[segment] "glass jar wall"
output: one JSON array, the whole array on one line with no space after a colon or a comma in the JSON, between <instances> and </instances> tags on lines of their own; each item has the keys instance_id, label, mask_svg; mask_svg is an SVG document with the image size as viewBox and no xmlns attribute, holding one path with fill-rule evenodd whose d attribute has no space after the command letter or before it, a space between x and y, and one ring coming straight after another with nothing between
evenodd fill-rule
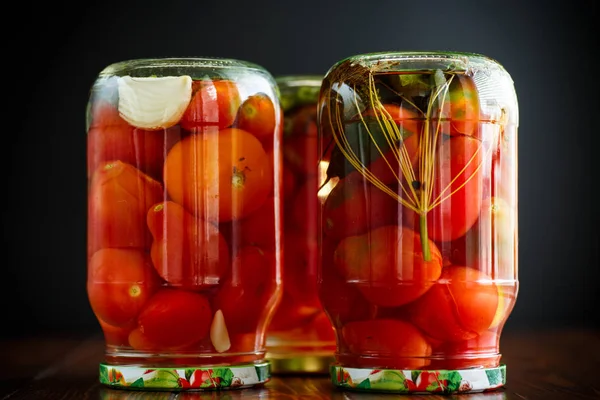
<instances>
[{"instance_id":1,"label":"glass jar wall","mask_svg":"<svg viewBox=\"0 0 600 400\"><path fill-rule=\"evenodd\" d=\"M517 145L518 105L511 77L498 62L479 54L406 52L368 54L351 57L334 65L325 76L319 102L320 153L329 159L325 184L318 194L322 200L319 215L319 239L320 251L319 290L321 301L335 328L337 339L336 361L331 370L333 383L343 388L399 392L471 392L496 388L505 384L505 366L500 363L499 335L515 303L518 289L517 258Z\"/></svg>"},{"instance_id":2,"label":"glass jar wall","mask_svg":"<svg viewBox=\"0 0 600 400\"><path fill-rule=\"evenodd\" d=\"M87 290L90 304L106 336L106 360L100 367L100 382L118 388L185 390L256 386L269 380L269 364L265 360L265 331L281 295L281 246L279 239L281 227L281 117L276 85L271 75L261 67L235 59L138 59L110 65L99 74L91 89L87 115L88 203L88 271Z\"/></svg>"},{"instance_id":3,"label":"glass jar wall","mask_svg":"<svg viewBox=\"0 0 600 400\"><path fill-rule=\"evenodd\" d=\"M335 348L335 338L332 326L320 303L317 291L317 211L318 207L317 190L322 181L327 160L319 160L317 152L317 102L323 76L306 75L290 75L275 78L279 88L284 119L283 142L283 167L284 227L283 231L284 257L283 273L284 279L282 301L269 327L267 337L267 355L271 361L273 373L328 373Z\"/></svg>"}]
</instances>

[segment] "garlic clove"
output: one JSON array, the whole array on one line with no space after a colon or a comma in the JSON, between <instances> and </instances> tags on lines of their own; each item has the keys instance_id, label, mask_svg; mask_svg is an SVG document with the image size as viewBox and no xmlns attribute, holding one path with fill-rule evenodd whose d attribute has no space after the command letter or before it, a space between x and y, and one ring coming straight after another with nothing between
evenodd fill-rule
<instances>
[{"instance_id":1,"label":"garlic clove","mask_svg":"<svg viewBox=\"0 0 600 400\"><path fill-rule=\"evenodd\" d=\"M192 91L192 80L190 76L146 77L139 77L123 76L118 79L118 88L119 100L118 107L120 115L130 124L136 127L144 129L161 129L170 127L179 122L191 99Z\"/></svg>"},{"instance_id":2,"label":"garlic clove","mask_svg":"<svg viewBox=\"0 0 600 400\"><path fill-rule=\"evenodd\" d=\"M211 325L210 330L210 338L214 348L218 353L224 352L230 349L231 344L227 328L225 322L224 315L220 309L215 312Z\"/></svg>"}]
</instances>

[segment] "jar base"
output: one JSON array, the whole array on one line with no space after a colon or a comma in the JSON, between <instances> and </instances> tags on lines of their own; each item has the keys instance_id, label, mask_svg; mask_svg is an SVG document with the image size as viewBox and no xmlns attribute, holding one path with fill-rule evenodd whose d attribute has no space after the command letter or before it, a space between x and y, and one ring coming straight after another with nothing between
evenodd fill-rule
<instances>
[{"instance_id":1,"label":"jar base","mask_svg":"<svg viewBox=\"0 0 600 400\"><path fill-rule=\"evenodd\" d=\"M335 364L330 367L331 380L334 386L344 389L359 391L396 393L400 394L435 393L445 394L460 393L474 393L498 389L504 386L506 382L506 365L489 368L477 368L457 370L407 370L360 368L353 368Z\"/></svg>"},{"instance_id":2,"label":"jar base","mask_svg":"<svg viewBox=\"0 0 600 400\"><path fill-rule=\"evenodd\" d=\"M260 363L225 366L187 366L183 368L174 367L170 368L162 367L156 368L146 365L140 366L100 364L99 373L99 379L100 383L111 388L144 391L205 391L216 390L239 389L258 386L271 380L271 364L268 360Z\"/></svg>"},{"instance_id":3,"label":"jar base","mask_svg":"<svg viewBox=\"0 0 600 400\"><path fill-rule=\"evenodd\" d=\"M271 362L271 371L274 375L297 374L304 374L327 375L330 369L330 365L335 361L333 351L305 351L301 352L290 352L286 353L272 352L267 352L266 358Z\"/></svg>"}]
</instances>

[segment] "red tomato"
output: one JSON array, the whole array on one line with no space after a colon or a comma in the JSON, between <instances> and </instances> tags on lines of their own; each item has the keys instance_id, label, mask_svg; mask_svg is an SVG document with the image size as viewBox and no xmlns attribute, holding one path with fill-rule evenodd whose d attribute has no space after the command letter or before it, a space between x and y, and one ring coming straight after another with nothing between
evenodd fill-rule
<instances>
[{"instance_id":1,"label":"red tomato","mask_svg":"<svg viewBox=\"0 0 600 400\"><path fill-rule=\"evenodd\" d=\"M191 135L177 143L168 154L164 165L165 187L172 200L183 205L188 211L207 220L220 223L244 218L259 208L272 191L273 185L273 158L268 156L259 140L253 135L241 129L230 128L226 130L205 132Z\"/></svg>"},{"instance_id":2,"label":"red tomato","mask_svg":"<svg viewBox=\"0 0 600 400\"><path fill-rule=\"evenodd\" d=\"M135 349L141 351L145 351L158 350L156 344L152 343L139 328L136 328L131 331L128 337L128 341L130 346Z\"/></svg>"},{"instance_id":3,"label":"red tomato","mask_svg":"<svg viewBox=\"0 0 600 400\"><path fill-rule=\"evenodd\" d=\"M254 245L264 249L275 250L276 240L276 216L281 222L281 215L277 214L275 206L277 203L274 197L268 197L262 206L256 211L245 218L239 221L238 225L232 227L232 233L237 230L241 237L241 245Z\"/></svg>"},{"instance_id":4,"label":"red tomato","mask_svg":"<svg viewBox=\"0 0 600 400\"><path fill-rule=\"evenodd\" d=\"M493 279L512 280L516 279L516 242L517 238L515 229L516 223L514 212L507 202L498 197L484 199L481 208L481 214L477 223L463 236L451 242L451 250L450 261L457 265L463 265L477 269L492 277Z\"/></svg>"},{"instance_id":5,"label":"red tomato","mask_svg":"<svg viewBox=\"0 0 600 400\"><path fill-rule=\"evenodd\" d=\"M419 330L409 323L397 320L376 319L376 320L350 322L343 327L342 336L352 354L365 357L359 360L359 367L399 368L404 369L419 369L430 363L427 359L431 354L431 347Z\"/></svg>"},{"instance_id":6,"label":"red tomato","mask_svg":"<svg viewBox=\"0 0 600 400\"><path fill-rule=\"evenodd\" d=\"M284 290L282 294L281 299L277 306L275 314L269 324L268 329L270 332L294 330L300 326L304 326L309 323L311 319L315 317L319 311L319 308L313 304L305 305L299 302L288 292ZM286 288L284 284L284 289Z\"/></svg>"},{"instance_id":7,"label":"red tomato","mask_svg":"<svg viewBox=\"0 0 600 400\"><path fill-rule=\"evenodd\" d=\"M429 368L452 369L485 368L497 367L500 359L499 348L499 337L495 332L489 331L485 331L471 339L462 341L452 342L446 342L435 348L434 353L438 359L433 361Z\"/></svg>"},{"instance_id":8,"label":"red tomato","mask_svg":"<svg viewBox=\"0 0 600 400\"><path fill-rule=\"evenodd\" d=\"M450 85L448 94L450 113L450 135L467 135L476 136L478 132L478 127L480 116L480 101L477 88L473 78L465 75L455 75Z\"/></svg>"},{"instance_id":9,"label":"red tomato","mask_svg":"<svg viewBox=\"0 0 600 400\"><path fill-rule=\"evenodd\" d=\"M212 317L210 305L206 297L199 293L175 289L164 288L152 296L138 317L138 325L145 338L157 348L166 348L190 345L200 340L208 335Z\"/></svg>"},{"instance_id":10,"label":"red tomato","mask_svg":"<svg viewBox=\"0 0 600 400\"><path fill-rule=\"evenodd\" d=\"M476 222L480 211L482 200L482 180L481 167L484 150L480 141L468 136L456 136L443 142L439 149L437 154L431 200L431 206L440 203L427 213L427 221L428 237L434 241L447 242L463 236ZM405 208L407 220L412 214L415 226L419 226L419 215Z\"/></svg>"},{"instance_id":11,"label":"red tomato","mask_svg":"<svg viewBox=\"0 0 600 400\"><path fill-rule=\"evenodd\" d=\"M128 249L102 249L93 254L89 261L87 285L88 297L92 308L97 317L105 323L117 327L129 327L148 300L160 285L160 281L155 272L148 256L142 250Z\"/></svg>"},{"instance_id":12,"label":"red tomato","mask_svg":"<svg viewBox=\"0 0 600 400\"><path fill-rule=\"evenodd\" d=\"M130 165L120 161L106 162L100 165L93 176L89 193L88 210L88 256L103 248L130 248L149 249L151 241L151 236L146 226L146 214L151 206L163 198L163 190L161 184Z\"/></svg>"},{"instance_id":13,"label":"red tomato","mask_svg":"<svg viewBox=\"0 0 600 400\"><path fill-rule=\"evenodd\" d=\"M135 323L133 322L124 327L115 326L108 324L100 319L98 320L102 329L106 344L110 346L115 346L120 347L129 345L128 338L130 333L135 327Z\"/></svg>"},{"instance_id":14,"label":"red tomato","mask_svg":"<svg viewBox=\"0 0 600 400\"><path fill-rule=\"evenodd\" d=\"M317 238L317 210L319 207L319 200L317 196L318 188L316 178L308 178L297 191L292 201L291 208L286 216L286 228L295 230L310 238Z\"/></svg>"},{"instance_id":15,"label":"red tomato","mask_svg":"<svg viewBox=\"0 0 600 400\"><path fill-rule=\"evenodd\" d=\"M410 320L428 335L436 339L447 341L458 341L472 339L490 327L492 323L498 307L498 290L496 286L486 274L469 267L452 265L444 268L437 284L430 288L426 294L410 305Z\"/></svg>"},{"instance_id":16,"label":"red tomato","mask_svg":"<svg viewBox=\"0 0 600 400\"><path fill-rule=\"evenodd\" d=\"M383 184L396 184L399 182L406 182L407 178L404 174L400 166L405 164L400 157L407 157L415 176L418 177L419 147L420 134L411 134L407 136L395 151L388 150L380 157L371 162L367 169Z\"/></svg>"},{"instance_id":17,"label":"red tomato","mask_svg":"<svg viewBox=\"0 0 600 400\"><path fill-rule=\"evenodd\" d=\"M401 208L399 202L388 194L371 184L357 172L355 172L340 180L330 193L324 202L322 222L324 234L336 241L346 237L364 233L369 230L385 225L402 223L398 219L402 217Z\"/></svg>"},{"instance_id":18,"label":"red tomato","mask_svg":"<svg viewBox=\"0 0 600 400\"><path fill-rule=\"evenodd\" d=\"M255 246L245 246L240 249L233 260L231 274L219 290L213 302L215 310L222 310L227 328L229 333L239 333L256 332L275 306L278 300L280 283L278 279L276 259L274 254L266 252Z\"/></svg>"},{"instance_id":19,"label":"red tomato","mask_svg":"<svg viewBox=\"0 0 600 400\"><path fill-rule=\"evenodd\" d=\"M355 282L367 299L375 305L386 307L397 307L415 300L427 292L441 274L442 266L442 257L435 244L429 239L431 261L425 261L422 251L421 240L418 234L409 228L395 225L388 225L370 231L362 235L347 237L340 242L335 251L334 260L335 265L347 281Z\"/></svg>"},{"instance_id":20,"label":"red tomato","mask_svg":"<svg viewBox=\"0 0 600 400\"><path fill-rule=\"evenodd\" d=\"M318 291L321 304L335 326L340 329L347 322L366 319L370 319L377 312L376 307L367 301L359 289L352 282L348 282L338 271L333 264L335 244L326 238L322 243L321 248L321 258L317 283Z\"/></svg>"},{"instance_id":21,"label":"red tomato","mask_svg":"<svg viewBox=\"0 0 600 400\"><path fill-rule=\"evenodd\" d=\"M133 127L120 117L118 110L115 106L105 101L100 101L92 106L92 118L87 137L87 153L88 175L92 174L102 162L118 160L132 165L156 179L162 179L162 168L165 156L173 145L182 138L179 126L175 126L168 129L149 131Z\"/></svg>"},{"instance_id":22,"label":"red tomato","mask_svg":"<svg viewBox=\"0 0 600 400\"><path fill-rule=\"evenodd\" d=\"M147 213L147 224L153 237L150 255L154 265L160 276L172 286L190 289L205 289L214 287L220 283L229 270L230 258L228 245L223 236L216 227L209 222L197 218L188 212L180 205L170 200L153 205Z\"/></svg>"},{"instance_id":23,"label":"red tomato","mask_svg":"<svg viewBox=\"0 0 600 400\"><path fill-rule=\"evenodd\" d=\"M207 126L215 126L221 129L231 126L235 120L241 101L240 95L237 86L233 81L227 80L205 80L201 81L193 81L192 86L192 98L180 121L181 126L188 131Z\"/></svg>"},{"instance_id":24,"label":"red tomato","mask_svg":"<svg viewBox=\"0 0 600 400\"><path fill-rule=\"evenodd\" d=\"M413 109L395 104L391 103L382 104L385 111L378 109L376 111L372 108L369 109L362 114L363 117L374 117L378 116L382 121L389 120L393 121L401 128L405 131L405 134L415 134L420 135L423 127L424 116L423 116Z\"/></svg>"},{"instance_id":25,"label":"red tomato","mask_svg":"<svg viewBox=\"0 0 600 400\"><path fill-rule=\"evenodd\" d=\"M316 239L293 230L286 230L283 235L284 246L284 260L283 271L284 291L289 294L294 301L306 307L320 308L317 290L317 263L318 251Z\"/></svg>"},{"instance_id":26,"label":"red tomato","mask_svg":"<svg viewBox=\"0 0 600 400\"><path fill-rule=\"evenodd\" d=\"M237 127L247 131L255 135L259 140L272 139L275 134L276 122L277 114L275 110L275 105L269 96L264 93L258 93L248 97L242 104L239 110L237 121Z\"/></svg>"}]
</instances>

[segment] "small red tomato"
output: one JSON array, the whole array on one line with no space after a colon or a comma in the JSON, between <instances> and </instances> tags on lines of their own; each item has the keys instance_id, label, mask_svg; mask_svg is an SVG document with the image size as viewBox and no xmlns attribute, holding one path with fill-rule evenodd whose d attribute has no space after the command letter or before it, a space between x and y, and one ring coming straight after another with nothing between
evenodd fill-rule
<instances>
[{"instance_id":1,"label":"small red tomato","mask_svg":"<svg viewBox=\"0 0 600 400\"><path fill-rule=\"evenodd\" d=\"M366 300L362 293L356 286L354 282L347 281L338 271L333 264L335 244L328 239L324 239L321 246L321 265L317 283L319 298L324 309L330 318L335 327L339 329L347 322L366 319L370 319L376 312L376 307Z\"/></svg>"},{"instance_id":2,"label":"small red tomato","mask_svg":"<svg viewBox=\"0 0 600 400\"><path fill-rule=\"evenodd\" d=\"M415 110L407 107L391 103L382 104L383 110L379 109L375 110L371 108L364 112L362 116L365 117L379 117L381 121L390 120L395 122L397 126L403 130L403 135L415 134L419 135L422 131L423 125L425 118Z\"/></svg>"},{"instance_id":3,"label":"small red tomato","mask_svg":"<svg viewBox=\"0 0 600 400\"><path fill-rule=\"evenodd\" d=\"M149 257L142 250L128 249L115 249L111 248L98 250L89 260L87 286L88 297L92 308L97 317L107 324L117 327L125 327L130 326L148 300L161 284L153 268Z\"/></svg>"},{"instance_id":4,"label":"small red tomato","mask_svg":"<svg viewBox=\"0 0 600 400\"><path fill-rule=\"evenodd\" d=\"M428 335L436 339L447 341L458 341L472 339L490 327L498 310L498 289L489 276L479 271L469 267L452 265L444 268L438 282L416 301L408 306L411 321Z\"/></svg>"},{"instance_id":5,"label":"small red tomato","mask_svg":"<svg viewBox=\"0 0 600 400\"><path fill-rule=\"evenodd\" d=\"M274 197L268 197L261 207L247 217L239 221L237 226L232 226L232 233L238 231L241 237L241 245L254 245L265 249L274 250L277 238L275 232L276 222L276 216L281 222L281 215L278 214L275 206L277 203Z\"/></svg>"},{"instance_id":6,"label":"small red tomato","mask_svg":"<svg viewBox=\"0 0 600 400\"><path fill-rule=\"evenodd\" d=\"M404 139L397 149L393 150L387 150L382 156L377 158L369 164L368 169L381 183L388 185L407 181L407 176L405 176L401 165L410 164L415 177L419 176L418 168L419 154L419 141L420 135L415 133L408 136ZM407 164L402 160L407 159Z\"/></svg>"},{"instance_id":7,"label":"small red tomato","mask_svg":"<svg viewBox=\"0 0 600 400\"><path fill-rule=\"evenodd\" d=\"M256 332L262 325L278 300L280 293L279 288L281 284L278 278L276 259L274 254L266 252L255 246L245 246L240 249L233 260L231 273L229 277L223 284L217 293L213 303L214 310L222 310L228 333L239 333Z\"/></svg>"},{"instance_id":8,"label":"small red tomato","mask_svg":"<svg viewBox=\"0 0 600 400\"><path fill-rule=\"evenodd\" d=\"M149 249L151 237L146 225L146 214L151 206L162 199L163 195L162 184L128 164L118 161L111 161L100 165L94 174L89 191L88 212L88 256L103 248L130 248Z\"/></svg>"},{"instance_id":9,"label":"small red tomato","mask_svg":"<svg viewBox=\"0 0 600 400\"><path fill-rule=\"evenodd\" d=\"M237 127L253 134L261 141L271 138L275 135L276 121L277 115L274 104L270 97L264 93L258 93L248 97L241 105L239 111L237 119Z\"/></svg>"},{"instance_id":10,"label":"small red tomato","mask_svg":"<svg viewBox=\"0 0 600 400\"><path fill-rule=\"evenodd\" d=\"M482 203L480 216L476 224L463 236L451 242L451 248L450 261L456 265L463 265L477 269L495 279L506 280L516 280L516 247L517 237L515 229L516 221L514 212L507 202L497 196L485 199Z\"/></svg>"},{"instance_id":11,"label":"small red tomato","mask_svg":"<svg viewBox=\"0 0 600 400\"><path fill-rule=\"evenodd\" d=\"M468 136L456 136L445 141L438 149L430 204L433 208L427 213L427 226L429 238L435 241L448 242L463 236L477 221L482 203L482 179L481 166L484 156L484 150L481 141ZM414 217L415 226L419 226L419 215L405 207L406 218Z\"/></svg>"},{"instance_id":12,"label":"small red tomato","mask_svg":"<svg viewBox=\"0 0 600 400\"><path fill-rule=\"evenodd\" d=\"M476 136L478 132L478 127L480 116L480 101L477 88L473 78L465 75L455 75L450 85L448 94L450 113L450 135L465 135Z\"/></svg>"},{"instance_id":13,"label":"small red tomato","mask_svg":"<svg viewBox=\"0 0 600 400\"><path fill-rule=\"evenodd\" d=\"M315 304L305 305L299 302L288 292L284 290L282 294L281 299L277 306L275 314L269 324L268 329L271 332L286 331L295 329L300 326L305 326L319 313L320 309Z\"/></svg>"},{"instance_id":14,"label":"small red tomato","mask_svg":"<svg viewBox=\"0 0 600 400\"><path fill-rule=\"evenodd\" d=\"M102 329L106 344L110 346L122 347L123 346L128 346L128 338L130 333L135 327L135 322L133 321L125 327L121 327L115 326L108 324L100 319L98 320Z\"/></svg>"},{"instance_id":15,"label":"small red tomato","mask_svg":"<svg viewBox=\"0 0 600 400\"><path fill-rule=\"evenodd\" d=\"M156 179L162 179L162 169L165 156L173 145L182 138L179 126L174 126L168 129L150 131L133 127L120 117L118 110L115 106L105 101L100 101L92 106L91 115L92 119L88 130L87 145L88 176L92 174L102 162L118 160L132 165Z\"/></svg>"},{"instance_id":16,"label":"small red tomato","mask_svg":"<svg viewBox=\"0 0 600 400\"><path fill-rule=\"evenodd\" d=\"M192 98L180 121L181 126L188 131L207 126L216 126L221 129L231 126L235 120L241 101L238 88L234 82L229 80L204 80L192 82Z\"/></svg>"},{"instance_id":17,"label":"small red tomato","mask_svg":"<svg viewBox=\"0 0 600 400\"><path fill-rule=\"evenodd\" d=\"M425 358L431 356L431 347L419 330L409 323L403 321L390 319L376 319L374 320L350 322L343 327L342 332L343 339L346 343L350 352L357 356L365 356L359 359L359 367L367 367L410 369L418 369L425 366L430 362Z\"/></svg>"},{"instance_id":18,"label":"small red tomato","mask_svg":"<svg viewBox=\"0 0 600 400\"><path fill-rule=\"evenodd\" d=\"M210 305L206 297L199 293L175 289L164 288L152 296L138 317L138 323L140 331L150 343L154 344L158 348L169 348L190 345L200 340L208 335L212 317Z\"/></svg>"},{"instance_id":19,"label":"small red tomato","mask_svg":"<svg viewBox=\"0 0 600 400\"><path fill-rule=\"evenodd\" d=\"M128 341L130 346L135 349L141 351L147 351L158 350L155 344L151 342L139 328L134 328L130 333L128 337Z\"/></svg>"},{"instance_id":20,"label":"small red tomato","mask_svg":"<svg viewBox=\"0 0 600 400\"><path fill-rule=\"evenodd\" d=\"M154 204L147 213L147 223L153 238L150 254L154 265L160 276L172 286L190 289L205 289L214 287L220 283L229 270L230 260L228 245L223 236L215 226L208 222L198 218L189 213L180 204L170 201Z\"/></svg>"},{"instance_id":21,"label":"small red tomato","mask_svg":"<svg viewBox=\"0 0 600 400\"><path fill-rule=\"evenodd\" d=\"M436 356L432 362L430 368L451 369L486 368L497 367L500 359L499 348L499 337L495 332L489 331L485 331L471 339L467 340L452 342L445 342L441 345L435 348L434 355Z\"/></svg>"},{"instance_id":22,"label":"small red tomato","mask_svg":"<svg viewBox=\"0 0 600 400\"><path fill-rule=\"evenodd\" d=\"M355 172L340 180L327 197L324 203L322 221L324 234L333 240L338 241L346 237L364 233L370 229L374 229L381 226L402 223L398 219L402 217L400 204L396 199L370 183L357 172Z\"/></svg>"},{"instance_id":23,"label":"small red tomato","mask_svg":"<svg viewBox=\"0 0 600 400\"><path fill-rule=\"evenodd\" d=\"M369 231L362 235L347 237L340 242L336 249L334 257L334 264L348 282L355 282L366 298L375 305L386 307L397 307L413 301L426 293L439 277L442 269L442 257L434 242L429 240L431 260L425 262L422 249L420 236L410 228L394 225L387 225Z\"/></svg>"}]
</instances>

